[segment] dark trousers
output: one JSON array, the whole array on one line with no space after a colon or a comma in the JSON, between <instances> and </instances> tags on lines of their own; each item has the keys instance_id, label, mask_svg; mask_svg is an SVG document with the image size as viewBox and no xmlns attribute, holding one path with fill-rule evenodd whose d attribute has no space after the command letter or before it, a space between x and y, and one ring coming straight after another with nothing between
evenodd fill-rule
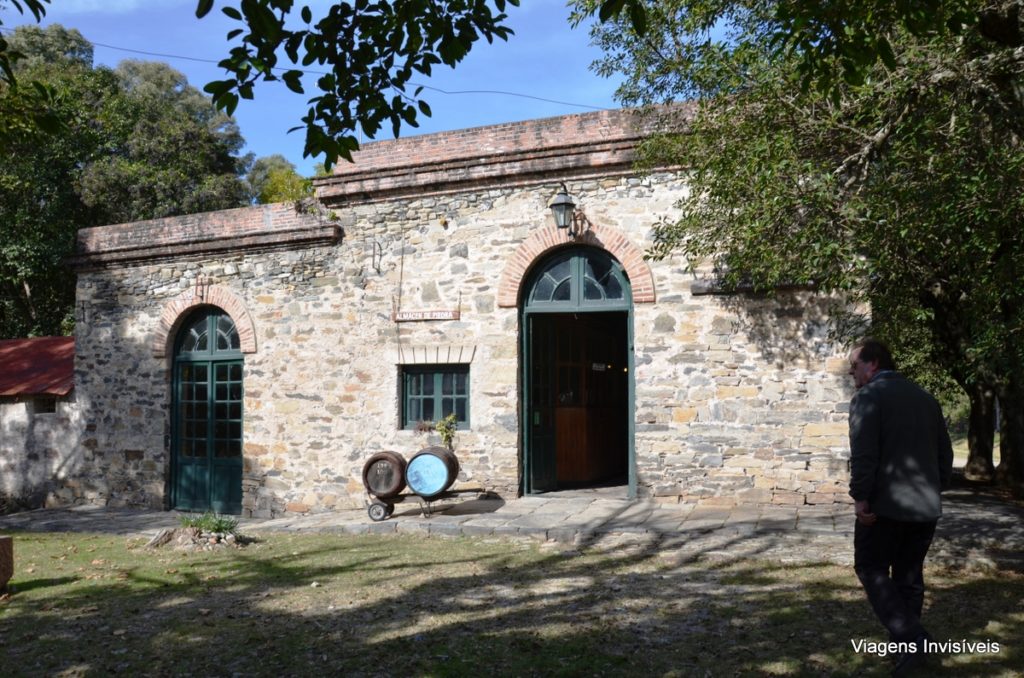
<instances>
[{"instance_id":1,"label":"dark trousers","mask_svg":"<svg viewBox=\"0 0 1024 678\"><path fill-rule=\"evenodd\" d=\"M856 573L878 618L889 632L891 639L898 642L915 640L925 631L920 624L924 595L923 563L933 538L937 521L923 522L908 522L879 517L872 527L856 522L854 540L854 564Z\"/></svg>"}]
</instances>

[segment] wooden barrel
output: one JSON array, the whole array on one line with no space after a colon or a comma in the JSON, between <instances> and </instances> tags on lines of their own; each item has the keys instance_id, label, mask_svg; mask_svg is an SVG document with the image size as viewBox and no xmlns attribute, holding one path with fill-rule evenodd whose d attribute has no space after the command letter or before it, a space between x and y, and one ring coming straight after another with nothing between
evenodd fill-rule
<instances>
[{"instance_id":1,"label":"wooden barrel","mask_svg":"<svg viewBox=\"0 0 1024 678\"><path fill-rule=\"evenodd\" d=\"M404 490L406 486L405 474L407 465L405 459L400 454L389 451L383 451L372 455L364 465L362 473L363 484L369 494L382 498L387 498L396 496Z\"/></svg>"},{"instance_id":2,"label":"wooden barrel","mask_svg":"<svg viewBox=\"0 0 1024 678\"><path fill-rule=\"evenodd\" d=\"M433 446L421 450L411 458L406 468L406 481L410 490L427 500L439 495L448 489L456 479L459 469L459 463L453 451L443 447Z\"/></svg>"}]
</instances>

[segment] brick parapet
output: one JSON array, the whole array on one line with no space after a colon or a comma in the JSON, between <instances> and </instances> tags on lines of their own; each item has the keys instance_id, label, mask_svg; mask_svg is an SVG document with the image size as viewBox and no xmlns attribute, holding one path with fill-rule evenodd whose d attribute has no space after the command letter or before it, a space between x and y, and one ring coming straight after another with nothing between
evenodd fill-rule
<instances>
[{"instance_id":1,"label":"brick parapet","mask_svg":"<svg viewBox=\"0 0 1024 678\"><path fill-rule=\"evenodd\" d=\"M333 243L340 239L340 228L316 210L305 210L294 203L271 204L81 229L78 233L75 253L68 262L78 269L125 263L253 249L267 250L306 245Z\"/></svg>"},{"instance_id":2,"label":"brick parapet","mask_svg":"<svg viewBox=\"0 0 1024 678\"><path fill-rule=\"evenodd\" d=\"M315 179L317 197L329 206L380 201L413 195L433 195L498 186L522 186L556 177L560 179L615 176L632 173L636 145L649 130L641 117L631 110L602 111L483 127L369 143L354 155L355 163L338 163L332 176Z\"/></svg>"}]
</instances>

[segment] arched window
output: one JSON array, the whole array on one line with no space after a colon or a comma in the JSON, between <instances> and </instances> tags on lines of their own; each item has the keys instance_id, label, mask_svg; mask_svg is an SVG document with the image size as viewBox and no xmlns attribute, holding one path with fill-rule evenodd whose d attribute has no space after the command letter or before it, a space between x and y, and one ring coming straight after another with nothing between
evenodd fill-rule
<instances>
[{"instance_id":1,"label":"arched window","mask_svg":"<svg viewBox=\"0 0 1024 678\"><path fill-rule=\"evenodd\" d=\"M217 312L206 311L197 313L194 319L181 330L181 344L176 354L180 355L189 354L222 353L226 352L239 353L240 347L239 336L233 320L218 309ZM216 337L215 342L211 344L210 336Z\"/></svg>"},{"instance_id":2,"label":"arched window","mask_svg":"<svg viewBox=\"0 0 1024 678\"><path fill-rule=\"evenodd\" d=\"M541 263L531 276L526 306L529 311L549 309L562 311L574 308L599 307L604 310L626 309L630 305L629 282L620 264L602 251L594 248L573 248L555 255Z\"/></svg>"}]
</instances>

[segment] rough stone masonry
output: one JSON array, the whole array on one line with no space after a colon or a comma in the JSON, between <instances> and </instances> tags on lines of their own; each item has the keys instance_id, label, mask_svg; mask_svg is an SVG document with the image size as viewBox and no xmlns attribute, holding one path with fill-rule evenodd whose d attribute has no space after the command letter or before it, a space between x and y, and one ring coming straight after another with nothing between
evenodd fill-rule
<instances>
[{"instance_id":1,"label":"rough stone masonry","mask_svg":"<svg viewBox=\"0 0 1024 678\"><path fill-rule=\"evenodd\" d=\"M316 182L317 199L81 230L73 263L77 272L75 393L82 421L50 502L169 507L175 464L172 374L177 333L195 310L215 306L230 315L239 333L244 364L242 513L262 517L363 505L362 464L373 453L390 449L407 455L438 441L435 434L401 428L402 370L414 365L465 365L469 371L471 423L454 437L463 480L478 482L507 498L521 492L524 459L522 297L531 269L549 254L585 245L604 251L622 266L632 288L631 322L634 396L629 460L637 494L669 502L812 504L845 501L848 391L843 354L825 335L829 300L799 289L768 296L717 293L707 265L682 259L646 260L654 222L675 215L675 202L688 191L684 171L668 168L639 175L632 168L633 150L643 131L628 111L606 111L366 144L351 164ZM585 233L574 239L555 227L547 205L563 181L586 220Z\"/></svg>"}]
</instances>

